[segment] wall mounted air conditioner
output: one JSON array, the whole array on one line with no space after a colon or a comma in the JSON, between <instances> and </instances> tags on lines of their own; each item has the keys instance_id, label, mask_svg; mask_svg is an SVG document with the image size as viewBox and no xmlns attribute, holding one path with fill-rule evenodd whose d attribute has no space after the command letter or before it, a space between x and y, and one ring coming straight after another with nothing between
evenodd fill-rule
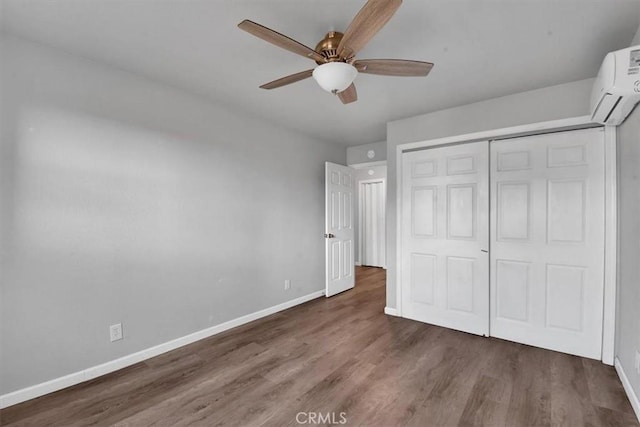
<instances>
[{"instance_id":1,"label":"wall mounted air conditioner","mask_svg":"<svg viewBox=\"0 0 640 427\"><path fill-rule=\"evenodd\" d=\"M622 123L640 100L640 45L608 53L603 61L594 85L591 96L591 115L594 122L610 125L618 125Z\"/></svg>"}]
</instances>

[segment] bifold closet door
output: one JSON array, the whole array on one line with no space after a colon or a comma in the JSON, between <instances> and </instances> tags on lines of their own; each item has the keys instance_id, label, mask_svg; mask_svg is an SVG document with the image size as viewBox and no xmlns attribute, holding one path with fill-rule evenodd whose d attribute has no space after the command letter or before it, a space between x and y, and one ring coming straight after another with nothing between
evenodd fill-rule
<instances>
[{"instance_id":1,"label":"bifold closet door","mask_svg":"<svg viewBox=\"0 0 640 427\"><path fill-rule=\"evenodd\" d=\"M604 136L601 128L525 137L491 143L491 335L497 337L554 350L597 359L601 358L603 316L604 236Z\"/></svg>"},{"instance_id":2,"label":"bifold closet door","mask_svg":"<svg viewBox=\"0 0 640 427\"><path fill-rule=\"evenodd\" d=\"M402 199L402 215L401 316L408 318L481 335L489 335L489 258L487 253L489 237L488 157L489 153L488 142L480 142L422 150L403 154Z\"/></svg>"},{"instance_id":3,"label":"bifold closet door","mask_svg":"<svg viewBox=\"0 0 640 427\"><path fill-rule=\"evenodd\" d=\"M361 256L361 263L363 266L386 267L385 250L385 190L383 181L362 183L360 187L361 193L361 225L360 230L361 236L360 240L361 244L360 252Z\"/></svg>"}]
</instances>

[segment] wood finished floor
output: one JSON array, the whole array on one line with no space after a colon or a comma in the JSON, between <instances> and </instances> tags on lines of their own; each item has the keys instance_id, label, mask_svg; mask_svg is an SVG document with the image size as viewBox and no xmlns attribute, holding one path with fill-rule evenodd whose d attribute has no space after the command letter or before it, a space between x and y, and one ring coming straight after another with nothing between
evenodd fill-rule
<instances>
[{"instance_id":1,"label":"wood finished floor","mask_svg":"<svg viewBox=\"0 0 640 427\"><path fill-rule=\"evenodd\" d=\"M335 422L341 421L340 412L346 412L347 425L386 426L547 426L638 426L636 418L613 368L596 361L490 338L485 338L384 315L385 295L385 271L380 269L363 267L357 269L357 285L355 289L329 299L322 298L226 332L100 378L0 411L1 425L68 426L84 425L157 426L191 425L278 426L296 425L297 412L336 413Z\"/></svg>"}]
</instances>

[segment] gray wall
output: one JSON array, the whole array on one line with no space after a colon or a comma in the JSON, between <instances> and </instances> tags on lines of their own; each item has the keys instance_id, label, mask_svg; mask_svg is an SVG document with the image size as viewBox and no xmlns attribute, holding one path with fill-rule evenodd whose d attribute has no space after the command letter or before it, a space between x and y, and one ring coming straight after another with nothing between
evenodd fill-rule
<instances>
[{"instance_id":1,"label":"gray wall","mask_svg":"<svg viewBox=\"0 0 640 427\"><path fill-rule=\"evenodd\" d=\"M355 170L356 192L356 212L354 224L355 228L355 258L357 263L361 263L362 259L361 255L359 235L360 235L359 224L360 224L359 217L359 210L361 202L360 195L360 182L368 180L382 178L386 180L387 174L387 165L382 166L376 166L360 168ZM369 174L371 170L372 174Z\"/></svg>"},{"instance_id":2,"label":"gray wall","mask_svg":"<svg viewBox=\"0 0 640 427\"><path fill-rule=\"evenodd\" d=\"M640 397L640 377L635 370L635 352L640 350L640 216L640 107L636 107L632 113L617 130L618 158L618 275L616 333L616 348L615 353L633 388L636 396ZM640 45L640 27L631 45Z\"/></svg>"},{"instance_id":3,"label":"gray wall","mask_svg":"<svg viewBox=\"0 0 640 427\"><path fill-rule=\"evenodd\" d=\"M355 146L347 148L347 164L352 165L356 164L383 161L387 159L386 141L379 142ZM369 150L373 150L376 154L372 159L368 158L367 154Z\"/></svg>"},{"instance_id":4,"label":"gray wall","mask_svg":"<svg viewBox=\"0 0 640 427\"><path fill-rule=\"evenodd\" d=\"M346 149L279 128L259 119L231 111L221 105L103 65L15 39L4 39L3 57L0 172L1 310L0 395L75 372L322 289L324 285L324 161L346 164ZM125 340L109 343L108 325L123 321ZM284 279L291 279L292 289L284 292Z\"/></svg>"},{"instance_id":5,"label":"gray wall","mask_svg":"<svg viewBox=\"0 0 640 427\"><path fill-rule=\"evenodd\" d=\"M397 269L394 261L396 257L396 147L401 143L421 141L494 129L585 115L589 113L589 99L593 78L512 95L391 122L387 126L387 172L388 176L387 201L387 307L396 308L396 280Z\"/></svg>"},{"instance_id":6,"label":"gray wall","mask_svg":"<svg viewBox=\"0 0 640 427\"><path fill-rule=\"evenodd\" d=\"M635 391L636 395L640 397L640 376L635 371L634 366L635 352L640 350L640 213L640 108L636 107L634 111L618 129L617 137L618 151L618 210L619 214L618 223L618 243L619 247L618 262L618 302L616 332L616 355L620 362Z\"/></svg>"}]
</instances>

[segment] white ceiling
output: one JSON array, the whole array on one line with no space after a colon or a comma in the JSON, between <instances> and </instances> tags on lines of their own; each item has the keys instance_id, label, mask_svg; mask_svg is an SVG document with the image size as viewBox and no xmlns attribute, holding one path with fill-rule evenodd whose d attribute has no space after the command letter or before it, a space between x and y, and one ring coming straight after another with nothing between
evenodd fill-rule
<instances>
[{"instance_id":1,"label":"white ceiling","mask_svg":"<svg viewBox=\"0 0 640 427\"><path fill-rule=\"evenodd\" d=\"M424 60L437 64L428 78L406 78L359 75L356 80L360 101L346 106L318 87L312 79L270 91L259 89L259 84L313 67L313 62L273 46L236 28L236 24L247 17L312 47L331 29L343 31L365 0L1 0L3 7L3 30L34 41L41 42L185 89L322 139L352 145L385 140L387 121L514 93L595 76L604 53L628 46L638 28L640 16L640 0L406 0L394 17L357 57L362 58L394 58Z\"/></svg>"}]
</instances>

